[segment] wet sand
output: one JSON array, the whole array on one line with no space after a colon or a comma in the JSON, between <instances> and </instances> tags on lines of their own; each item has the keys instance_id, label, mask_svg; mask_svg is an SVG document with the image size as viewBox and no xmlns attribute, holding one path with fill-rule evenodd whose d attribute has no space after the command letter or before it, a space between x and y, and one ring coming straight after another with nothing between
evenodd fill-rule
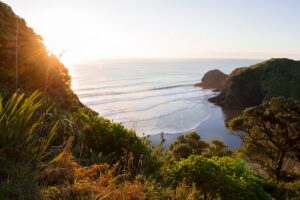
<instances>
[{"instance_id":1,"label":"wet sand","mask_svg":"<svg viewBox=\"0 0 300 200\"><path fill-rule=\"evenodd\" d=\"M240 112L239 110L235 110L223 109L219 106L208 102L208 106L210 107L211 115L205 120L197 127L193 130L186 132L172 134L164 133L164 137L166 141L164 146L166 147L170 145L178 136L186 134L193 131L197 132L200 136L203 141L210 142L216 139L223 141L229 148L229 149L233 150L241 146L241 142L240 138L232 134L225 126L225 121L233 118L237 116ZM161 139L161 135L159 134L148 136L152 144L156 144L160 143Z\"/></svg>"}]
</instances>

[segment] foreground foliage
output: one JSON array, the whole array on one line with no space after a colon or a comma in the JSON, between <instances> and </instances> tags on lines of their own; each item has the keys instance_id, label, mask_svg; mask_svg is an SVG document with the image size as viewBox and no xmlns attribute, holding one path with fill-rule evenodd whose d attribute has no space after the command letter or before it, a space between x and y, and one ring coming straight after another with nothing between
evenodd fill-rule
<instances>
[{"instance_id":1,"label":"foreground foliage","mask_svg":"<svg viewBox=\"0 0 300 200\"><path fill-rule=\"evenodd\" d=\"M26 99L22 93L22 95L14 94L6 103L3 107L3 101L0 95L0 155L6 158L13 159L17 162L25 162L29 160L34 161L40 161L55 133L57 128L57 122L51 127L46 127L45 120L48 110L46 110L42 113L40 117L34 120L32 120L38 116L35 116L42 104L43 100L39 99L40 95L38 92L36 92Z\"/></svg>"},{"instance_id":2,"label":"foreground foliage","mask_svg":"<svg viewBox=\"0 0 300 200\"><path fill-rule=\"evenodd\" d=\"M161 145L151 148L147 142L137 137L133 131L129 131L119 124L113 123L85 110L75 112L69 120L76 120L66 122L62 120L60 125L56 124L57 118L48 107L38 93L34 93L26 99L24 94L15 94L0 106L0 145L0 158L2 165L0 169L0 197L6 199L16 199L20 198L31 199L268 199L272 197L281 198L296 197L299 193L299 181L291 182L267 182L257 177L246 168L242 160L234 157L222 142L215 141L211 144L201 141L199 136L194 133L179 137L171 146L169 150L163 152ZM58 135L65 130L72 130L75 134L66 134ZM177 148L187 144L188 153L184 148ZM278 136L274 134L273 139L281 141ZM61 136L69 138L61 143ZM261 148L262 155L268 150ZM60 147L50 145L60 143Z\"/></svg>"},{"instance_id":3,"label":"foreground foliage","mask_svg":"<svg viewBox=\"0 0 300 200\"><path fill-rule=\"evenodd\" d=\"M0 160L1 164L0 173L0 198L4 199L17 198L24 196L24 198L28 198L37 197L38 190L37 183L38 170L43 166L45 158L48 152L48 147L57 129L57 123L52 124L50 122L46 127L45 118L48 113L48 109L41 112L41 108L43 101L40 97L39 93L35 92L30 97L26 98L22 95L15 94L4 104L0 95ZM33 186L26 190L27 185ZM40 113L40 117L36 116Z\"/></svg>"},{"instance_id":4,"label":"foreground foliage","mask_svg":"<svg viewBox=\"0 0 300 200\"><path fill-rule=\"evenodd\" d=\"M136 180L130 181L127 176L126 172L118 172L118 164L111 167L107 163L99 164L95 164L88 167L84 167L78 164L72 155L71 150L73 138L70 138L58 159L51 163L48 167L41 171L39 179L40 185L42 186L41 193L41 198L44 199L125 199L145 199L146 196L143 185L140 181Z\"/></svg>"},{"instance_id":5,"label":"foreground foliage","mask_svg":"<svg viewBox=\"0 0 300 200\"><path fill-rule=\"evenodd\" d=\"M270 199L269 195L263 190L261 181L248 170L246 169L244 164L241 160L228 157L224 157L220 158L218 157L206 158L202 156L194 155L175 163L168 172L169 181L175 181L175 185L183 181L184 180L191 185L194 183L201 192L203 199L241 199Z\"/></svg>"}]
</instances>

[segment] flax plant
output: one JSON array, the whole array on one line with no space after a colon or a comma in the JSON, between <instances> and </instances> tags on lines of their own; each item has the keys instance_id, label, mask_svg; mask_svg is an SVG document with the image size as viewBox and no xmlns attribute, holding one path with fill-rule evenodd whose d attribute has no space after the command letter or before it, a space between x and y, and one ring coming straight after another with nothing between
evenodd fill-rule
<instances>
[{"instance_id":1,"label":"flax plant","mask_svg":"<svg viewBox=\"0 0 300 200\"><path fill-rule=\"evenodd\" d=\"M23 162L40 161L45 154L51 140L56 132L58 123L57 122L49 129L51 130L45 128L45 117L49 110L48 109L41 113L41 108L44 102L44 101L40 96L40 92L34 92L32 95L26 98L24 94L13 94L4 105L3 98L0 95L0 156L4 156L5 158L13 160L17 162Z\"/></svg>"}]
</instances>

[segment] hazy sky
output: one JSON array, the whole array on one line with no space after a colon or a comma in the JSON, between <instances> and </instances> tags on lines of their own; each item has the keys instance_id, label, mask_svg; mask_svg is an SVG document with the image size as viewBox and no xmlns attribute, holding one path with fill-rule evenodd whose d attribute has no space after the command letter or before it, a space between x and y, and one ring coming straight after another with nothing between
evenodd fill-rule
<instances>
[{"instance_id":1,"label":"hazy sky","mask_svg":"<svg viewBox=\"0 0 300 200\"><path fill-rule=\"evenodd\" d=\"M300 0L3 0L9 4L18 15L26 19L29 26L33 27L36 32L43 36L47 49L52 49L56 53L66 50L63 60L69 64L73 64L98 59L123 58L256 58L285 57L300 59Z\"/></svg>"}]
</instances>

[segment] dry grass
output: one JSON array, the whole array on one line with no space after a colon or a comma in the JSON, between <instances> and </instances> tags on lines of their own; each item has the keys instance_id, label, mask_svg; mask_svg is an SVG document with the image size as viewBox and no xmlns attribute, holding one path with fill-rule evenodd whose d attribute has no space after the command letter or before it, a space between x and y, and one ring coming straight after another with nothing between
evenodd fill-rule
<instances>
[{"instance_id":1,"label":"dry grass","mask_svg":"<svg viewBox=\"0 0 300 200\"><path fill-rule=\"evenodd\" d=\"M140 181L134 180L132 181L128 180L124 174L117 173L118 164L110 167L106 164L96 164L89 167L84 167L78 164L73 157L70 151L72 142L73 139L70 139L67 144L60 158L42 171L40 175L40 183L43 187L41 194L44 200L53 199L85 199L118 200L135 200L146 199L146 196L143 185Z\"/></svg>"},{"instance_id":2,"label":"dry grass","mask_svg":"<svg viewBox=\"0 0 300 200\"><path fill-rule=\"evenodd\" d=\"M182 182L182 183L178 185L174 193L176 193L175 194L172 199L177 200L194 200L199 199L200 195L195 186L193 186L191 187L184 182Z\"/></svg>"}]
</instances>

